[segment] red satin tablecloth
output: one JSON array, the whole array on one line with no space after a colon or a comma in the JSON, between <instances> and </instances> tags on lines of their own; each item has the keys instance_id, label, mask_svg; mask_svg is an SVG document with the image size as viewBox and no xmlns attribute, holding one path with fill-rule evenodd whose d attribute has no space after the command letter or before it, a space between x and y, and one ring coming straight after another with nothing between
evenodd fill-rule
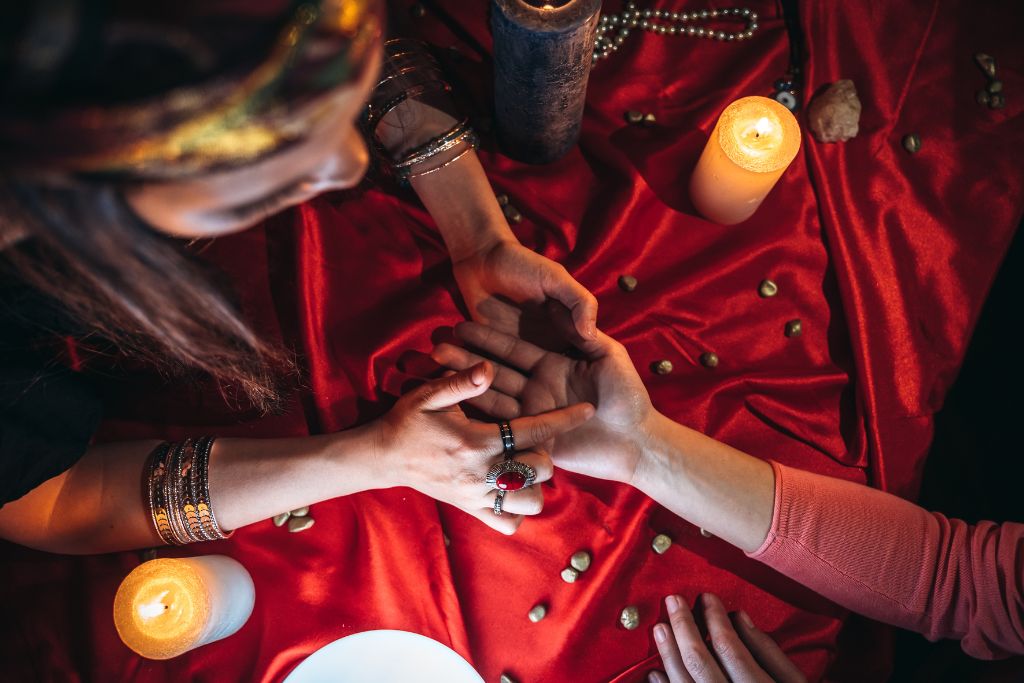
<instances>
[{"instance_id":1,"label":"red satin tablecloth","mask_svg":"<svg viewBox=\"0 0 1024 683\"><path fill-rule=\"evenodd\" d=\"M805 135L801 153L753 218L740 226L720 227L696 217L686 193L688 177L721 109L742 95L767 94L788 66L788 44L779 6L766 0L750 0L763 19L755 39L736 44L635 32L619 53L595 66L580 145L562 161L532 168L502 157L486 136L482 157L496 192L507 193L526 218L514 229L523 243L564 264L600 301L600 325L627 345L657 407L671 417L757 456L913 496L931 436L932 419L956 373L985 295L1022 214L1024 57L1019 41L1021 11L1012 3L803 2L800 16L808 41L807 90L852 77L864 106L856 139L826 146ZM886 643L880 638L836 651L846 612L676 518L629 487L558 473L546 492L546 510L507 539L471 518L408 489L376 491L313 505L314 528L292 535L267 521L239 530L231 540L162 554L226 553L244 563L256 581L254 615L235 636L163 663L142 660L123 647L114 630L110 611L116 586L138 562L136 553L69 559L2 545L0 679L22 681L280 681L308 654L339 637L370 629L404 629L435 638L469 659L489 682L506 671L518 681L640 682L658 658L649 630L664 615L661 597L713 591L772 635L809 676L871 681L886 672ZM185 387L160 389L145 375L113 383L103 439L197 435L283 436L344 429L381 415L413 383L434 334L465 316L441 239L415 198L368 181L360 191L321 197L245 233L208 244L202 254L229 274L257 327L303 354L309 379L286 414L261 418L234 412L210 391ZM466 98L483 109L489 95L487 3L437 0L419 20L401 6L398 30L447 49L447 67ZM1007 96L1004 110L982 108L973 97L985 80L972 58L979 50L995 55ZM574 585L558 578L573 551L590 551L594 566ZM639 607L642 627L626 632L617 620L625 605ZM655 534L668 532L675 544L661 557L649 548ZM625 110L655 113L653 126L627 125ZM907 154L899 140L913 131L924 141L920 153ZM705 7L691 0L664 0L655 6L680 11ZM763 300L756 289L764 277L778 283L779 295ZM616 287L617 276L629 273L640 281L632 294ZM674 373L656 376L648 366L661 358L673 361ZM721 363L711 371L697 362L705 351L717 352ZM548 617L533 625L526 612L543 601ZM785 338L784 324L801 318L803 336Z\"/></svg>"}]
</instances>

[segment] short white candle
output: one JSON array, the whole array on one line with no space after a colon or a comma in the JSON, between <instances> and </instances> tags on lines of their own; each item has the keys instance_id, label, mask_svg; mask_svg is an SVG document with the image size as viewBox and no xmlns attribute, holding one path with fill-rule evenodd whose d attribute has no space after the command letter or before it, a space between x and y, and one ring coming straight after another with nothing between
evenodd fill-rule
<instances>
[{"instance_id":1,"label":"short white candle","mask_svg":"<svg viewBox=\"0 0 1024 683\"><path fill-rule=\"evenodd\" d=\"M735 101L723 111L707 143L691 178L690 196L697 210L705 217L717 223L729 225L744 221L752 215L800 150L801 131L793 114L779 102L766 97L750 96Z\"/></svg>"},{"instance_id":2,"label":"short white candle","mask_svg":"<svg viewBox=\"0 0 1024 683\"><path fill-rule=\"evenodd\" d=\"M124 579L115 596L113 612L116 629L124 643L139 655L152 659L169 659L190 650L233 634L246 622L253 609L255 593L251 576L241 564L226 556L213 555L182 559L162 558L145 562L135 569Z\"/></svg>"}]
</instances>

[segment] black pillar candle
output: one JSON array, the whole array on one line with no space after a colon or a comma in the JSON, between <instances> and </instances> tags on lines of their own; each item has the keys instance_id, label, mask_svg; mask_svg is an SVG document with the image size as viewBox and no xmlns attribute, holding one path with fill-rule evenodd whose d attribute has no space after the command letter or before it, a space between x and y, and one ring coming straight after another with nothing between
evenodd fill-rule
<instances>
[{"instance_id":1,"label":"black pillar candle","mask_svg":"<svg viewBox=\"0 0 1024 683\"><path fill-rule=\"evenodd\" d=\"M503 151L512 158L530 163L546 163L560 158L575 144L579 136L601 0L492 0L491 22L494 45L496 129Z\"/></svg>"}]
</instances>

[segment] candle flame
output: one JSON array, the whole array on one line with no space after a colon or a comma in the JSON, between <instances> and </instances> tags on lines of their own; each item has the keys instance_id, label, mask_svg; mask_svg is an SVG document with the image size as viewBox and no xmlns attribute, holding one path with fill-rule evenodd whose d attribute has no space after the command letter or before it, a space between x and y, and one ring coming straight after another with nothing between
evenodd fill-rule
<instances>
[{"instance_id":1,"label":"candle flame","mask_svg":"<svg viewBox=\"0 0 1024 683\"><path fill-rule=\"evenodd\" d=\"M554 8L554 6L550 4L544 4L543 7L543 9L548 10L553 10Z\"/></svg>"},{"instance_id":2,"label":"candle flame","mask_svg":"<svg viewBox=\"0 0 1024 683\"><path fill-rule=\"evenodd\" d=\"M137 609L140 617L145 620L154 618L164 613L170 607L163 601L170 591L164 591L150 602L139 604Z\"/></svg>"},{"instance_id":3,"label":"candle flame","mask_svg":"<svg viewBox=\"0 0 1024 683\"><path fill-rule=\"evenodd\" d=\"M800 144L800 130L795 118L789 110L775 100L768 98L753 96L739 99L727 107L720 118L718 126L719 141L723 150L730 159L739 166L753 172L773 172L786 167L796 155Z\"/></svg>"}]
</instances>

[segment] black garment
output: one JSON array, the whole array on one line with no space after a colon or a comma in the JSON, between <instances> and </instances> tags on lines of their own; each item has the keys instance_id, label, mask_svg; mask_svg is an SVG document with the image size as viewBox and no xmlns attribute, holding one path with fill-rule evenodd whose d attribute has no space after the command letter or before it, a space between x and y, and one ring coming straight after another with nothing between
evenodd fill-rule
<instances>
[{"instance_id":1,"label":"black garment","mask_svg":"<svg viewBox=\"0 0 1024 683\"><path fill-rule=\"evenodd\" d=\"M84 377L61 364L52 353L41 348L48 339L51 343L75 332L70 320L55 303L8 277L0 276L0 505L18 499L38 485L68 469L82 457L100 421L102 405L95 390Z\"/></svg>"}]
</instances>

